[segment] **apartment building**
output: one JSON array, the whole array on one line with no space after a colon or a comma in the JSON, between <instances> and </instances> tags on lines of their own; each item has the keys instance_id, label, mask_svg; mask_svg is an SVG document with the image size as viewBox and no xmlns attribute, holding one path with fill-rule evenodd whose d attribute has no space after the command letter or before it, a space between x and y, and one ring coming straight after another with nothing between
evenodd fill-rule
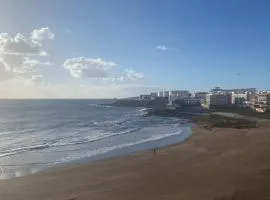
<instances>
[{"instance_id":1,"label":"apartment building","mask_svg":"<svg viewBox=\"0 0 270 200\"><path fill-rule=\"evenodd\" d=\"M158 97L169 97L170 91L159 91L158 93Z\"/></svg>"},{"instance_id":2,"label":"apartment building","mask_svg":"<svg viewBox=\"0 0 270 200\"><path fill-rule=\"evenodd\" d=\"M264 92L260 93L258 93L255 97L255 104L260 106L261 107L267 107L268 105L268 98L269 94Z\"/></svg>"},{"instance_id":3,"label":"apartment building","mask_svg":"<svg viewBox=\"0 0 270 200\"><path fill-rule=\"evenodd\" d=\"M163 91L158 91L158 97L163 97Z\"/></svg>"},{"instance_id":4,"label":"apartment building","mask_svg":"<svg viewBox=\"0 0 270 200\"><path fill-rule=\"evenodd\" d=\"M187 90L174 90L170 92L170 99L173 101L178 99L182 99L190 97L189 96L189 91Z\"/></svg>"},{"instance_id":5,"label":"apartment building","mask_svg":"<svg viewBox=\"0 0 270 200\"><path fill-rule=\"evenodd\" d=\"M232 93L232 92L240 94L247 93L251 93L255 94L256 92L256 88L238 88L234 89L224 89L221 91L228 93Z\"/></svg>"},{"instance_id":6,"label":"apartment building","mask_svg":"<svg viewBox=\"0 0 270 200\"><path fill-rule=\"evenodd\" d=\"M159 93L157 92L153 92L151 93L150 94L151 98L154 99L159 96Z\"/></svg>"},{"instance_id":7,"label":"apartment building","mask_svg":"<svg viewBox=\"0 0 270 200\"><path fill-rule=\"evenodd\" d=\"M231 92L231 102L229 103L234 104L244 104L246 100L247 101L248 99L248 92L240 93Z\"/></svg>"},{"instance_id":8,"label":"apartment building","mask_svg":"<svg viewBox=\"0 0 270 200\"><path fill-rule=\"evenodd\" d=\"M217 94L208 94L206 98L206 102L208 105L209 106L223 106L231 104L231 95L225 94L221 94L215 93Z\"/></svg>"},{"instance_id":9,"label":"apartment building","mask_svg":"<svg viewBox=\"0 0 270 200\"><path fill-rule=\"evenodd\" d=\"M246 93L250 93L255 94L256 92L256 88L244 88L228 89L223 89L220 87L216 87L210 90L210 92L214 94L215 93L232 93L232 92L241 94Z\"/></svg>"},{"instance_id":10,"label":"apartment building","mask_svg":"<svg viewBox=\"0 0 270 200\"><path fill-rule=\"evenodd\" d=\"M195 98L200 100L201 105L202 104L206 104L207 97L208 93L206 92L196 92L195 94Z\"/></svg>"},{"instance_id":11,"label":"apartment building","mask_svg":"<svg viewBox=\"0 0 270 200\"><path fill-rule=\"evenodd\" d=\"M247 101L251 103L254 103L256 98L256 94L248 92L247 97Z\"/></svg>"},{"instance_id":12,"label":"apartment building","mask_svg":"<svg viewBox=\"0 0 270 200\"><path fill-rule=\"evenodd\" d=\"M200 100L196 98L191 98L190 97L182 99L183 103L187 105L195 105L199 104L200 106Z\"/></svg>"},{"instance_id":13,"label":"apartment building","mask_svg":"<svg viewBox=\"0 0 270 200\"><path fill-rule=\"evenodd\" d=\"M168 99L170 95L170 91L164 91L163 93L163 97L168 97Z\"/></svg>"}]
</instances>

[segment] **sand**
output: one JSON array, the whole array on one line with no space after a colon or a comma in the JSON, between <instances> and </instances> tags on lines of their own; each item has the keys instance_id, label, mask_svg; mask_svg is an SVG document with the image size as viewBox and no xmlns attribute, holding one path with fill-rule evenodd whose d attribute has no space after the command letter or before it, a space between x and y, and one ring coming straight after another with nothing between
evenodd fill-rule
<instances>
[{"instance_id":1,"label":"sand","mask_svg":"<svg viewBox=\"0 0 270 200\"><path fill-rule=\"evenodd\" d=\"M261 123L261 127L256 129L213 129L212 131L194 127L192 136L184 143L170 146L159 150L153 156L153 151L149 150L126 156L122 156L86 165L61 168L51 172L38 173L24 177L8 180L0 181L0 200L96 200L152 200L180 200L215 199L219 200L232 199L270 199L270 122Z\"/></svg>"}]
</instances>

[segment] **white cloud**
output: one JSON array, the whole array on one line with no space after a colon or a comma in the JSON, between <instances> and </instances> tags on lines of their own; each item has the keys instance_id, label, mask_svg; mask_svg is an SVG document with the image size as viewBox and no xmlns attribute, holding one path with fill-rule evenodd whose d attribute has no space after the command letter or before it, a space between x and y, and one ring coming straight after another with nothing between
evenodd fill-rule
<instances>
[{"instance_id":1,"label":"white cloud","mask_svg":"<svg viewBox=\"0 0 270 200\"><path fill-rule=\"evenodd\" d=\"M42 45L38 42L31 40L30 40L23 35L19 33L18 32L14 38L13 38L6 33L0 33L0 53L5 54L17 55L36 54L40 53L40 50Z\"/></svg>"},{"instance_id":2,"label":"white cloud","mask_svg":"<svg viewBox=\"0 0 270 200\"><path fill-rule=\"evenodd\" d=\"M90 58L80 57L68 59L64 62L63 67L68 70L73 77L81 77L100 78L86 81L91 82L90 86L85 83L83 87L75 85L65 85L62 83L58 85L51 85L45 82L42 72L42 66L52 65L52 63L46 60L49 55L44 49L43 42L47 39L53 39L55 36L49 28L42 28L40 29L35 29L28 37L18 32L16 35L12 36L7 33L0 33L0 98L84 98L102 98L123 97L134 96L143 93L149 89L148 86L130 84L126 84L126 80L135 80L143 78L143 73L136 72L132 69L128 69L125 71L125 75L119 74L115 74L112 77L111 69L116 66L116 63L110 61L106 61L100 58ZM80 84L82 83L80 79Z\"/></svg>"},{"instance_id":3,"label":"white cloud","mask_svg":"<svg viewBox=\"0 0 270 200\"><path fill-rule=\"evenodd\" d=\"M156 49L162 51L167 51L171 50L175 51L179 51L179 49L175 48L167 47L164 45L158 45L157 44Z\"/></svg>"},{"instance_id":4,"label":"white cloud","mask_svg":"<svg viewBox=\"0 0 270 200\"><path fill-rule=\"evenodd\" d=\"M52 39L56 36L55 35L48 27L44 27L39 29L34 29L31 33L31 39L33 40L35 40L40 41L38 40Z\"/></svg>"},{"instance_id":5,"label":"white cloud","mask_svg":"<svg viewBox=\"0 0 270 200\"><path fill-rule=\"evenodd\" d=\"M32 87L37 87L43 85L44 83L44 79L43 75L37 74L35 74L30 77L17 76L13 77L12 78L5 81L0 82L0 88L6 87L11 92L14 90L22 91L25 90L30 90L34 88ZM23 97L23 93L19 94L19 95Z\"/></svg>"},{"instance_id":6,"label":"white cloud","mask_svg":"<svg viewBox=\"0 0 270 200\"><path fill-rule=\"evenodd\" d=\"M124 81L124 76L119 76L121 77L117 77L116 80L119 81Z\"/></svg>"},{"instance_id":7,"label":"white cloud","mask_svg":"<svg viewBox=\"0 0 270 200\"><path fill-rule=\"evenodd\" d=\"M35 71L38 66L46 65L50 65L53 64L48 61L43 62L37 59L34 59L30 57L26 56L19 55L13 54L0 54L0 59L1 57L2 62L6 67L11 74L12 72L14 77L15 76L19 74L24 74L35 72Z\"/></svg>"},{"instance_id":8,"label":"white cloud","mask_svg":"<svg viewBox=\"0 0 270 200\"><path fill-rule=\"evenodd\" d=\"M163 45L159 45L155 47L157 48L155 49L165 51L169 50L169 48L168 48Z\"/></svg>"},{"instance_id":9,"label":"white cloud","mask_svg":"<svg viewBox=\"0 0 270 200\"><path fill-rule=\"evenodd\" d=\"M24 57L20 55L4 54L0 55L0 59L1 57L2 61L6 67L7 69L8 67L9 71L13 71L15 69L21 68L23 63L23 59Z\"/></svg>"},{"instance_id":10,"label":"white cloud","mask_svg":"<svg viewBox=\"0 0 270 200\"><path fill-rule=\"evenodd\" d=\"M49 66L54 64L48 61L43 62L39 60L35 59L31 59L28 57L24 57L23 64L23 66L28 66L32 68L40 65L45 65Z\"/></svg>"},{"instance_id":11,"label":"white cloud","mask_svg":"<svg viewBox=\"0 0 270 200\"><path fill-rule=\"evenodd\" d=\"M43 75L33 75L31 79L31 81L35 84L44 84L44 79Z\"/></svg>"},{"instance_id":12,"label":"white cloud","mask_svg":"<svg viewBox=\"0 0 270 200\"><path fill-rule=\"evenodd\" d=\"M44 61L46 62L40 62L40 65L49 66L51 66L55 64L49 61Z\"/></svg>"},{"instance_id":13,"label":"white cloud","mask_svg":"<svg viewBox=\"0 0 270 200\"><path fill-rule=\"evenodd\" d=\"M18 76L22 77L23 76L28 77L35 72L38 66L47 65L51 65L50 61L43 61L37 58L48 56L48 53L43 50L41 43L31 38L28 38L23 35L18 33L13 37L6 33L0 33L0 70L1 74L0 80L14 79L14 77Z\"/></svg>"},{"instance_id":14,"label":"white cloud","mask_svg":"<svg viewBox=\"0 0 270 200\"><path fill-rule=\"evenodd\" d=\"M145 75L141 72L137 72L132 69L126 69L125 71L127 78L131 80L135 80L142 79L144 76Z\"/></svg>"},{"instance_id":15,"label":"white cloud","mask_svg":"<svg viewBox=\"0 0 270 200\"><path fill-rule=\"evenodd\" d=\"M39 53L39 56L48 57L49 55L47 52L43 51Z\"/></svg>"},{"instance_id":16,"label":"white cloud","mask_svg":"<svg viewBox=\"0 0 270 200\"><path fill-rule=\"evenodd\" d=\"M8 67L0 58L0 81L7 80L11 78L12 76L12 75L9 68Z\"/></svg>"},{"instance_id":17,"label":"white cloud","mask_svg":"<svg viewBox=\"0 0 270 200\"><path fill-rule=\"evenodd\" d=\"M2 63L5 67L6 74L8 71L9 77L13 77L17 75L21 75L23 73L32 72L34 66L35 67L37 65L36 60L32 60L28 58L30 57L25 57L20 55L5 54L1 55L0 56Z\"/></svg>"},{"instance_id":18,"label":"white cloud","mask_svg":"<svg viewBox=\"0 0 270 200\"><path fill-rule=\"evenodd\" d=\"M35 67L41 63L40 61L35 59L31 59L28 57L24 57L22 65L23 64L25 66L29 66L31 68Z\"/></svg>"},{"instance_id":19,"label":"white cloud","mask_svg":"<svg viewBox=\"0 0 270 200\"><path fill-rule=\"evenodd\" d=\"M105 83L107 83L120 82L124 81L124 76L117 76L113 77L106 77L102 79Z\"/></svg>"},{"instance_id":20,"label":"white cloud","mask_svg":"<svg viewBox=\"0 0 270 200\"><path fill-rule=\"evenodd\" d=\"M100 78L107 77L107 71L117 65L113 62L109 61L105 61L100 58L92 58L79 57L75 58L67 59L63 65L63 67L69 71L72 76L76 78L84 77L95 78Z\"/></svg>"}]
</instances>

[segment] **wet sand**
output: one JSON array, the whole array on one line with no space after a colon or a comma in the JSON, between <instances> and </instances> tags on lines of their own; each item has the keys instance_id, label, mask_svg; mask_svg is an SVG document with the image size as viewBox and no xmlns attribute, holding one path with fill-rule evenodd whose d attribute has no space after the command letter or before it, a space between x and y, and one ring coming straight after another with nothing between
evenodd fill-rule
<instances>
[{"instance_id":1,"label":"wet sand","mask_svg":"<svg viewBox=\"0 0 270 200\"><path fill-rule=\"evenodd\" d=\"M270 122L262 122L260 128L246 129L214 128L212 131L196 127L193 130L193 134L186 142L156 150L155 156L151 150L136 153L131 155L118 157L97 162L93 164L61 168L51 172L44 172L31 175L24 177L0 181L0 200L87 200L91 199L106 200L149 200L153 199L158 200L180 200L215 199L219 200L232 199L270 199Z\"/></svg>"}]
</instances>

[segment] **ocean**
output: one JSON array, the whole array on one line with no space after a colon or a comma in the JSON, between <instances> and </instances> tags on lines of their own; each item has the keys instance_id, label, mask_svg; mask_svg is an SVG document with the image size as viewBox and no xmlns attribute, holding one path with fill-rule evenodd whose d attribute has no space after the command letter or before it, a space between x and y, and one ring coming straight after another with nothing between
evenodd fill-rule
<instances>
[{"instance_id":1,"label":"ocean","mask_svg":"<svg viewBox=\"0 0 270 200\"><path fill-rule=\"evenodd\" d=\"M164 146L175 143L181 142L191 135L190 125L186 120L177 118L167 118L155 116L147 117L143 117L147 109L141 108L116 107L101 105L104 101L98 100L0 100L0 179L8 179L18 177L59 166L68 164L93 161L114 156L126 154L141 150Z\"/></svg>"}]
</instances>

